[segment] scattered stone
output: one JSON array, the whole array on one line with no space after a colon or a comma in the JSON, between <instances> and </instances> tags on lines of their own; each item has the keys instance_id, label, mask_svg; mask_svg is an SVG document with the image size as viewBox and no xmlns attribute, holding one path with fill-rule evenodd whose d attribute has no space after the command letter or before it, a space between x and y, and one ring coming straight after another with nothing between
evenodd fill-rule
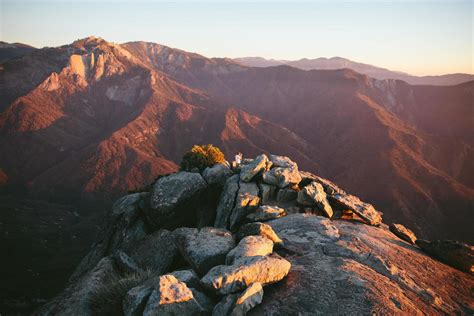
<instances>
[{"instance_id":1,"label":"scattered stone","mask_svg":"<svg viewBox=\"0 0 474 316\"><path fill-rule=\"evenodd\" d=\"M200 314L198 315L207 315L211 314L215 305L215 304L208 296L194 288L190 288L196 301L198 302L201 308Z\"/></svg>"},{"instance_id":2,"label":"scattered stone","mask_svg":"<svg viewBox=\"0 0 474 316\"><path fill-rule=\"evenodd\" d=\"M112 256L113 259L119 270L122 274L126 274L137 273L141 270L134 260L130 257L124 252L120 250L117 250Z\"/></svg>"},{"instance_id":3,"label":"scattered stone","mask_svg":"<svg viewBox=\"0 0 474 316\"><path fill-rule=\"evenodd\" d=\"M235 201L235 205L230 216L229 221L229 226L232 231L240 224L247 214L257 208L260 201L258 186L254 183L246 183L241 181L239 184L239 190Z\"/></svg>"},{"instance_id":4,"label":"scattered stone","mask_svg":"<svg viewBox=\"0 0 474 316\"><path fill-rule=\"evenodd\" d=\"M262 204L266 204L273 199L275 195L276 188L275 186L262 183L260 183L259 186L260 190L261 202Z\"/></svg>"},{"instance_id":5,"label":"scattered stone","mask_svg":"<svg viewBox=\"0 0 474 316\"><path fill-rule=\"evenodd\" d=\"M241 240L246 236L256 235L257 236L262 236L267 238L271 240L275 244L282 244L283 242L273 230L271 226L260 222L252 222L254 223L249 223L242 226L238 231L236 235L237 239Z\"/></svg>"},{"instance_id":6,"label":"scattered stone","mask_svg":"<svg viewBox=\"0 0 474 316\"><path fill-rule=\"evenodd\" d=\"M288 274L291 266L290 262L280 257L260 256L246 257L236 260L231 266L221 265L213 268L200 280L203 287L209 290L215 290L218 294L223 295L240 291L246 288L253 283L260 282L263 286L280 281Z\"/></svg>"},{"instance_id":7,"label":"scattered stone","mask_svg":"<svg viewBox=\"0 0 474 316\"><path fill-rule=\"evenodd\" d=\"M181 270L175 271L171 273L170 274L174 276L180 281L186 283L187 286L191 288L199 288L200 284L199 283L200 280L199 277L194 270L190 269L186 270Z\"/></svg>"},{"instance_id":8,"label":"scattered stone","mask_svg":"<svg viewBox=\"0 0 474 316\"><path fill-rule=\"evenodd\" d=\"M332 218L333 214L333 211L327 199L327 196L321 184L315 182L311 182L310 184L301 189L298 193L297 202L305 206L309 206L316 205L328 218Z\"/></svg>"},{"instance_id":9,"label":"scattered stone","mask_svg":"<svg viewBox=\"0 0 474 316\"><path fill-rule=\"evenodd\" d=\"M273 252L273 242L269 239L265 237L261 236L247 236L242 239L237 246L233 249L227 254L225 263L230 266L235 260L246 257L261 256L265 256Z\"/></svg>"},{"instance_id":10,"label":"scattered stone","mask_svg":"<svg viewBox=\"0 0 474 316\"><path fill-rule=\"evenodd\" d=\"M220 197L219 203L217 207L216 216L214 226L220 228L225 228L229 227L229 218L234 206L236 199L237 194L239 190L239 175L234 175L227 179Z\"/></svg>"},{"instance_id":11,"label":"scattered stone","mask_svg":"<svg viewBox=\"0 0 474 316\"><path fill-rule=\"evenodd\" d=\"M262 302L264 293L263 288L261 284L257 282L251 285L238 297L236 301L233 309L231 313L232 316L242 316L246 315L248 311L249 311Z\"/></svg>"},{"instance_id":12,"label":"scattered stone","mask_svg":"<svg viewBox=\"0 0 474 316\"><path fill-rule=\"evenodd\" d=\"M297 198L298 193L292 189L290 188L285 188L283 189L279 189L277 193L276 201L279 202L290 202L296 200Z\"/></svg>"},{"instance_id":13,"label":"scattered stone","mask_svg":"<svg viewBox=\"0 0 474 316\"><path fill-rule=\"evenodd\" d=\"M202 275L204 274L213 267L224 263L227 253L235 247L235 242L231 233L228 230L211 227L205 227L199 230L195 228L184 228L179 228L174 231L175 242L184 259L192 266L195 271Z\"/></svg>"},{"instance_id":14,"label":"scattered stone","mask_svg":"<svg viewBox=\"0 0 474 316\"><path fill-rule=\"evenodd\" d=\"M200 174L188 172L179 172L165 177L160 178L155 184L151 193L150 208L145 209L145 214L149 222L156 227L161 227L170 226L175 227L177 223L185 222L193 217L192 210L197 198L206 189L207 184Z\"/></svg>"},{"instance_id":15,"label":"scattered stone","mask_svg":"<svg viewBox=\"0 0 474 316\"><path fill-rule=\"evenodd\" d=\"M306 182L309 183L313 181L315 181L319 183L323 186L325 192L329 195L334 195L335 193L342 194L346 194L346 192L335 184L329 180L320 177L309 172L304 171L300 171L300 174L302 178L302 182Z\"/></svg>"},{"instance_id":16,"label":"scattered stone","mask_svg":"<svg viewBox=\"0 0 474 316\"><path fill-rule=\"evenodd\" d=\"M414 233L401 224L393 224L393 223L389 225L389 227L390 231L396 235L396 236L405 241L414 245L417 239Z\"/></svg>"},{"instance_id":17,"label":"scattered stone","mask_svg":"<svg viewBox=\"0 0 474 316\"><path fill-rule=\"evenodd\" d=\"M167 230L159 230L141 240L130 252L130 257L143 269L148 269L153 271L157 274L161 274L166 273L173 262L178 255L179 254L178 249L175 244L173 234Z\"/></svg>"},{"instance_id":18,"label":"scattered stone","mask_svg":"<svg viewBox=\"0 0 474 316\"><path fill-rule=\"evenodd\" d=\"M269 167L269 162L268 157L264 154L257 156L253 161L241 167L240 178L243 182L250 182L255 176Z\"/></svg>"},{"instance_id":19,"label":"scattered stone","mask_svg":"<svg viewBox=\"0 0 474 316\"><path fill-rule=\"evenodd\" d=\"M254 212L249 214L246 218L250 221L265 221L281 217L286 215L286 213L285 209L276 206L262 205Z\"/></svg>"},{"instance_id":20,"label":"scattered stone","mask_svg":"<svg viewBox=\"0 0 474 316\"><path fill-rule=\"evenodd\" d=\"M142 316L161 315L192 315L202 312L202 308L194 296L192 291L187 287L185 283L178 281L173 275L164 275L159 278L158 283L152 292L149 297Z\"/></svg>"},{"instance_id":21,"label":"scattered stone","mask_svg":"<svg viewBox=\"0 0 474 316\"><path fill-rule=\"evenodd\" d=\"M125 316L140 316L142 315L148 299L154 288L150 286L143 285L135 287L128 291L124 298L123 303L123 311Z\"/></svg>"},{"instance_id":22,"label":"scattered stone","mask_svg":"<svg viewBox=\"0 0 474 316\"><path fill-rule=\"evenodd\" d=\"M286 168L280 167L273 168L267 172L263 173L263 181L268 184L277 186L280 188L284 188L291 185L297 185L301 181L301 177L298 171L297 165Z\"/></svg>"},{"instance_id":23,"label":"scattered stone","mask_svg":"<svg viewBox=\"0 0 474 316\"><path fill-rule=\"evenodd\" d=\"M269 159L272 163L274 168L275 167L288 168L296 166L297 168L297 166L296 162L292 161L289 157L285 156L281 156L270 154Z\"/></svg>"},{"instance_id":24,"label":"scattered stone","mask_svg":"<svg viewBox=\"0 0 474 316\"><path fill-rule=\"evenodd\" d=\"M226 164L217 164L211 167L208 167L204 170L202 175L205 181L210 185L224 185L227 179L231 176L233 172L230 169Z\"/></svg>"},{"instance_id":25,"label":"scattered stone","mask_svg":"<svg viewBox=\"0 0 474 316\"><path fill-rule=\"evenodd\" d=\"M341 194L337 193L330 197L331 201L335 202L337 204L354 212L358 216L366 223L373 226L379 226L382 221L382 216L371 204L363 202L358 198L352 195L348 194Z\"/></svg>"},{"instance_id":26,"label":"scattered stone","mask_svg":"<svg viewBox=\"0 0 474 316\"><path fill-rule=\"evenodd\" d=\"M257 305L261 303L263 299L263 289L261 284L257 282L251 285L243 292L239 294L230 294L225 296L215 307L212 314L214 316L227 315L238 316L242 316L246 315L249 311Z\"/></svg>"},{"instance_id":27,"label":"scattered stone","mask_svg":"<svg viewBox=\"0 0 474 316\"><path fill-rule=\"evenodd\" d=\"M474 273L474 246L469 245L458 241L444 240L429 241L417 239L416 244L425 252L437 258L441 261L460 270L471 273Z\"/></svg>"}]
</instances>

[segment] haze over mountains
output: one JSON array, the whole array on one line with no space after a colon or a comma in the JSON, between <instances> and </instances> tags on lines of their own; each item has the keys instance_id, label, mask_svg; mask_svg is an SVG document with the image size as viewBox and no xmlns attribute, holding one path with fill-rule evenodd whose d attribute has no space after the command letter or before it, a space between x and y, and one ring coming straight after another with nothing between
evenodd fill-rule
<instances>
[{"instance_id":1,"label":"haze over mountains","mask_svg":"<svg viewBox=\"0 0 474 316\"><path fill-rule=\"evenodd\" d=\"M324 70L351 69L359 73L364 74L376 79L394 79L401 80L413 85L435 85L439 86L460 84L469 81L474 80L474 75L460 73L435 76L416 76L401 72L393 71L383 68L367 64L355 62L345 58L338 57L309 59L305 58L293 61L287 60L281 60L267 59L260 57L244 57L233 59L243 65L253 67L269 67L281 65L287 65L304 70Z\"/></svg>"},{"instance_id":2,"label":"haze over mountains","mask_svg":"<svg viewBox=\"0 0 474 316\"><path fill-rule=\"evenodd\" d=\"M76 204L86 201L97 205L97 213L108 209L97 201L109 203L125 192L152 182L158 175L175 171L183 154L194 144L212 143L221 148L230 160L239 151L248 157L265 152L291 156L302 168L333 180L383 211L385 222L401 222L412 228L422 238L447 238L472 241L474 194L474 146L473 115L474 81L451 86L419 86L396 80L378 80L350 69L328 70L304 70L286 65L270 67L249 67L230 59L210 58L149 42L111 43L99 38L89 37L64 46L32 50L23 56L2 62L0 68L0 189L13 194L18 202L28 199ZM25 226L12 211L1 215L3 221L15 229ZM55 207L59 215L65 207ZM4 271L15 269L15 264Z\"/></svg>"}]
</instances>

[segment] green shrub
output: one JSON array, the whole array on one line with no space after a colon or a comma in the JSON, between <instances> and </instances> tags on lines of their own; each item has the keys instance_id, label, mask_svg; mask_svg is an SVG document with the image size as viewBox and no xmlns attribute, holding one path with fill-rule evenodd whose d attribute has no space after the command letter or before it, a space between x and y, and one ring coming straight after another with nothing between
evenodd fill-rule
<instances>
[{"instance_id":1,"label":"green shrub","mask_svg":"<svg viewBox=\"0 0 474 316\"><path fill-rule=\"evenodd\" d=\"M210 144L208 145L194 145L192 149L183 156L180 166L180 170L185 171L190 171L196 168L200 171L203 171L207 167L211 167L216 164L225 162L225 156L219 148Z\"/></svg>"}]
</instances>

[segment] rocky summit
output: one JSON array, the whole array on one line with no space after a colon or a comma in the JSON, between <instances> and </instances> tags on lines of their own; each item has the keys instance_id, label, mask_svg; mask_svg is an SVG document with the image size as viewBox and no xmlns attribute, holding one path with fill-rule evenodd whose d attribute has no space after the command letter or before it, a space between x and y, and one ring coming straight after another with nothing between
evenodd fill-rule
<instances>
[{"instance_id":1,"label":"rocky summit","mask_svg":"<svg viewBox=\"0 0 474 316\"><path fill-rule=\"evenodd\" d=\"M101 232L89 252L76 269L64 290L36 311L34 315L268 315L351 314L474 314L473 286L474 247L456 241L418 239L412 231L400 224L391 223L390 227L382 221L382 213L372 205L347 192L328 180L299 169L297 164L287 157L262 154L253 159L244 159L241 164L220 164L199 172L179 172L158 178L149 191L125 196L116 202L105 218Z\"/></svg>"}]
</instances>

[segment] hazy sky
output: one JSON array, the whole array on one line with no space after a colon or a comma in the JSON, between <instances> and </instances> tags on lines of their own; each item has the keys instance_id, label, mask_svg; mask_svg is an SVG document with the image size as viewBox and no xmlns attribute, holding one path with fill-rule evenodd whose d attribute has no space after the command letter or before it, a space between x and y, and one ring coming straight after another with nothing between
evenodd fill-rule
<instances>
[{"instance_id":1,"label":"hazy sky","mask_svg":"<svg viewBox=\"0 0 474 316\"><path fill-rule=\"evenodd\" d=\"M0 0L0 37L2 41L27 43L37 47L62 45L90 35L95 35L116 43L139 40L151 41L212 57L228 57L259 56L278 59L292 59L341 56L357 61L420 75L461 72L472 73L474 61L473 50L474 41L473 30L474 0L460 1L453 0L437 1L260 1L176 1L172 2L154 1L45 1Z\"/></svg>"}]
</instances>

